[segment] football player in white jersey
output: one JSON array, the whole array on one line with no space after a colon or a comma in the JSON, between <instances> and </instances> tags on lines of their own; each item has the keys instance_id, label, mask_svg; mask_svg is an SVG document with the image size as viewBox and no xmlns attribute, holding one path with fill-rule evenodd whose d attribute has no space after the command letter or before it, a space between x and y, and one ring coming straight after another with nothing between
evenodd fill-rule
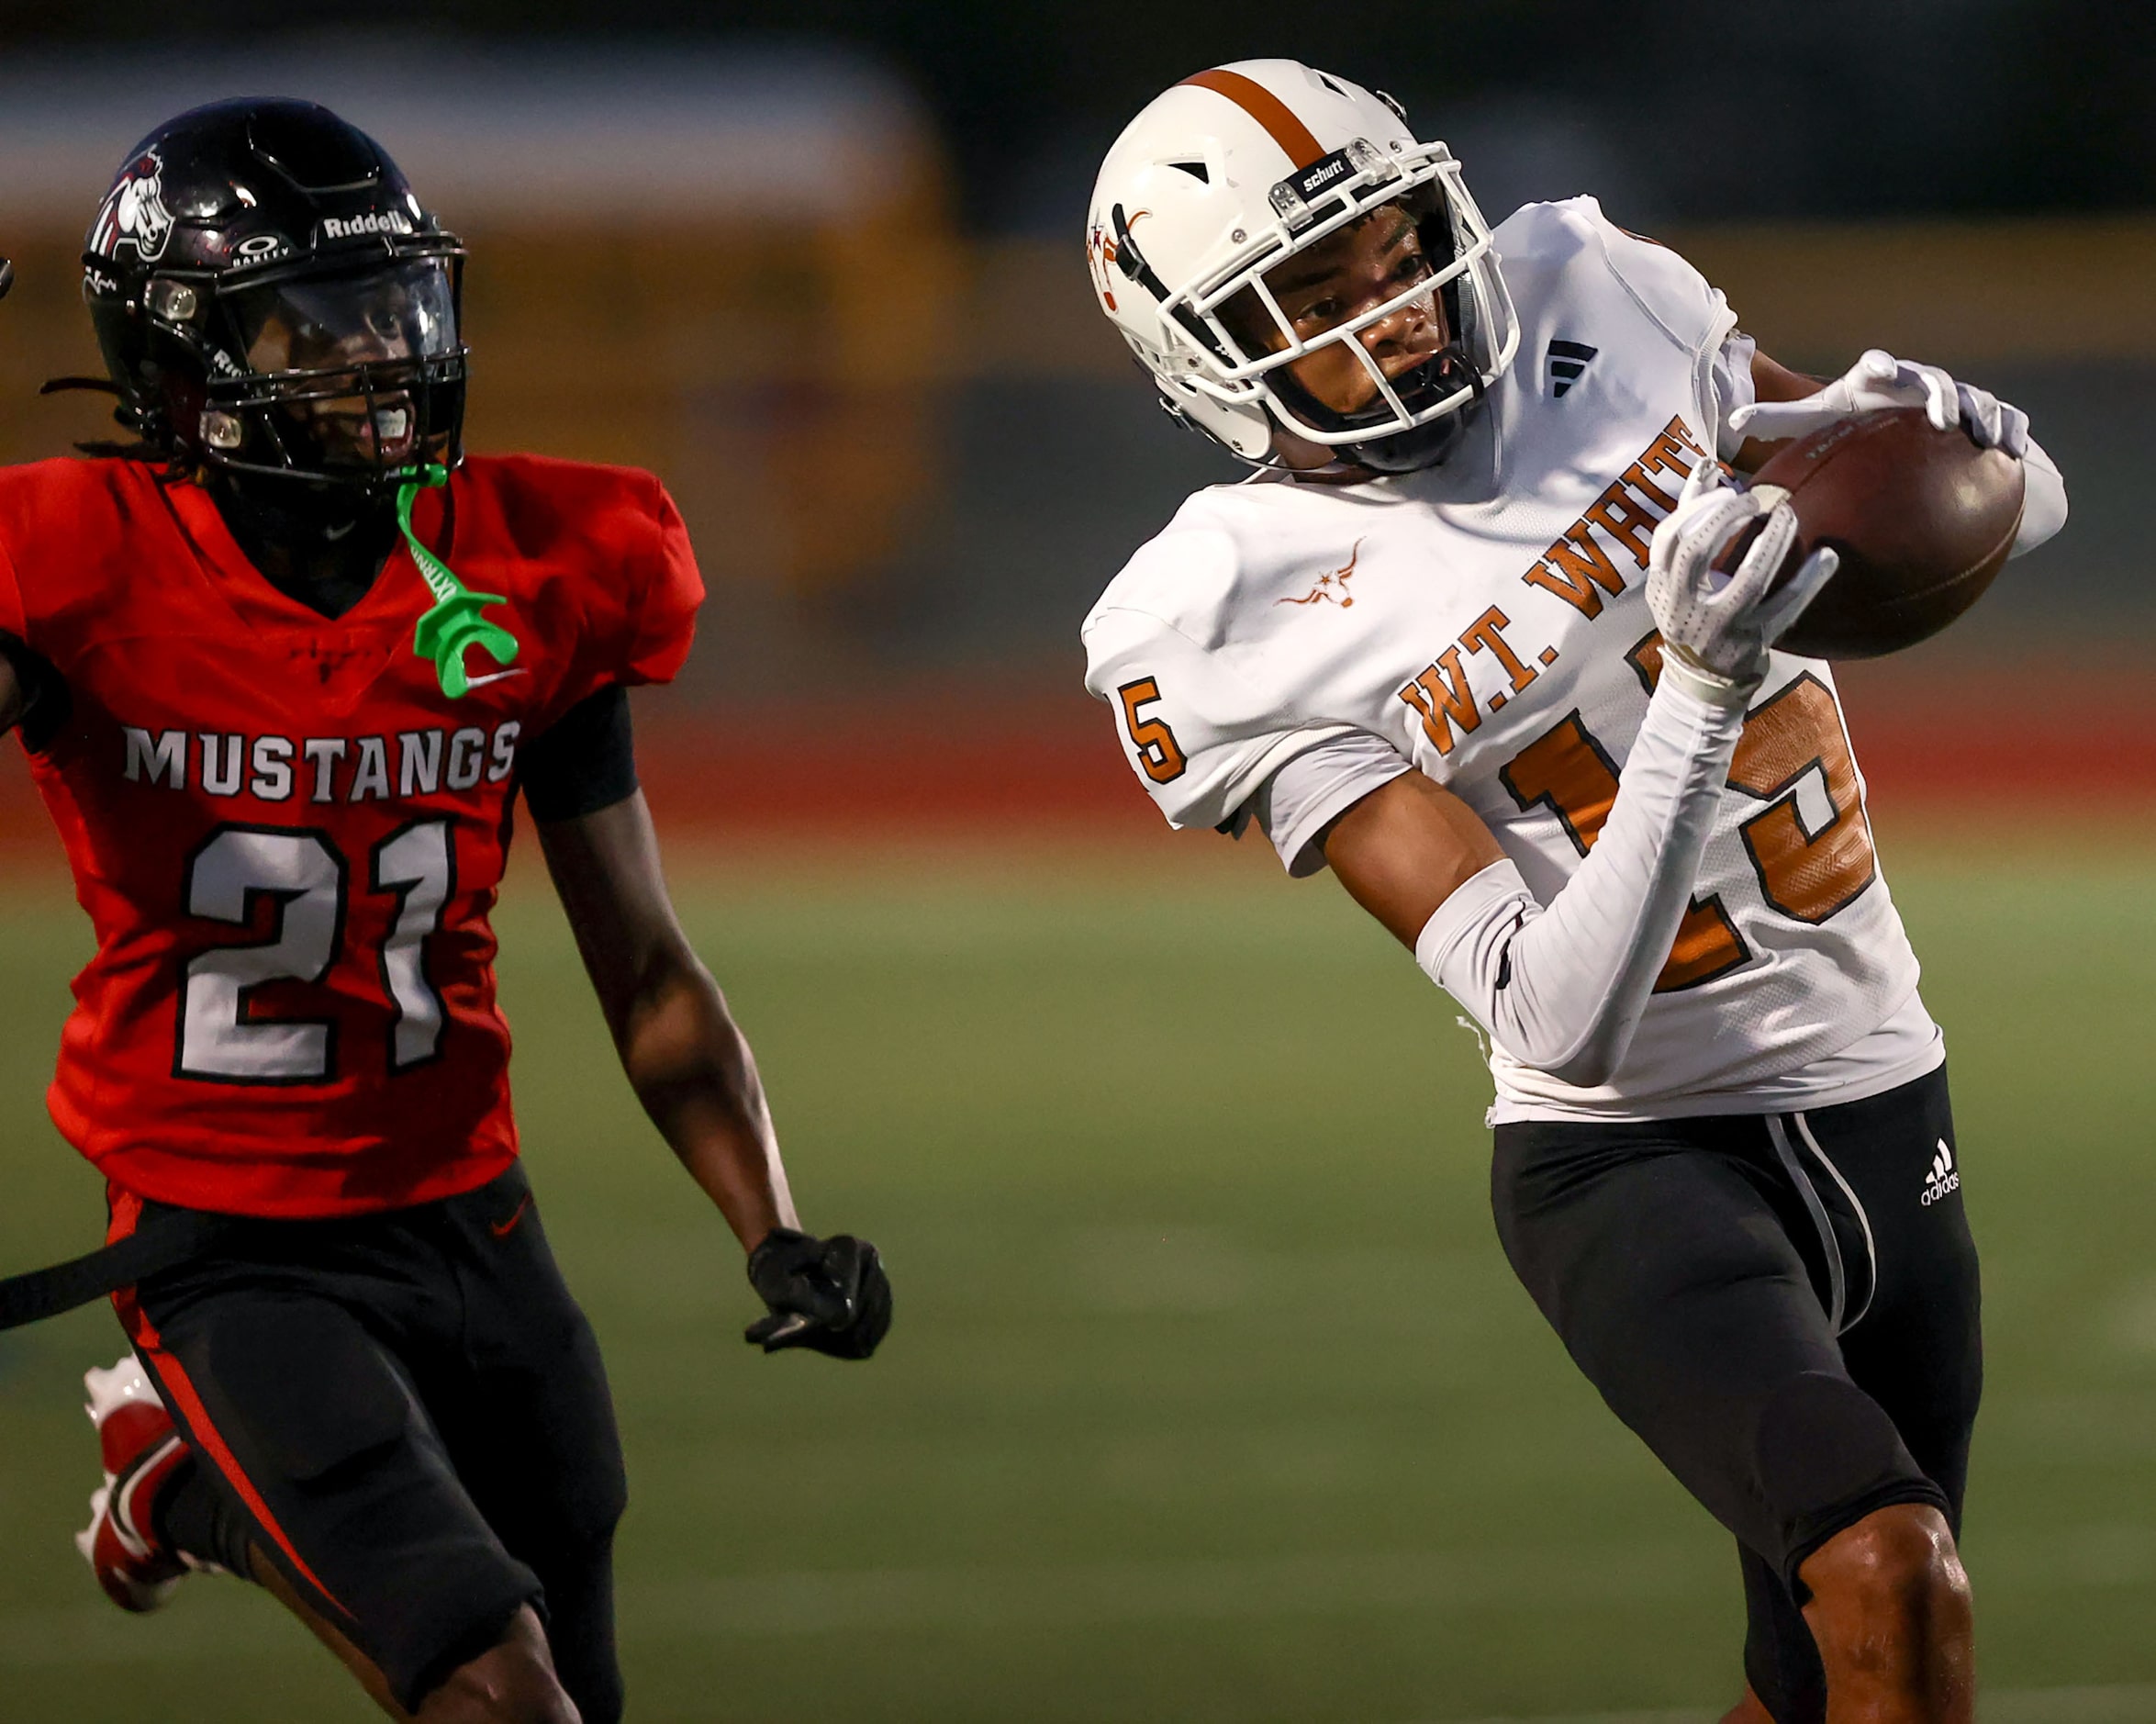
<instances>
[{"instance_id":1,"label":"football player in white jersey","mask_svg":"<svg viewBox=\"0 0 2156 1724\"><path fill-rule=\"evenodd\" d=\"M1829 666L1771 650L1834 565L1824 551L1769 591L1794 530L1782 493L1729 484L1777 442L1876 406L1910 405L2024 461L2028 497L2017 550L2058 530L2065 492L2020 412L1931 368L1874 352L1824 387L1759 354L1720 295L1676 253L1613 226L1592 198L1525 207L1491 231L1443 143L1418 141L1391 100L1291 61L1254 61L1201 72L1149 104L1109 152L1092 201L1088 249L1096 295L1174 411L1255 467L1246 482L1198 492L1111 584L1085 623L1089 688L1112 707L1131 765L1173 825L1263 829L1292 875L1327 868L1488 1032L1499 1235L1520 1278L1610 1405L1740 1542L1749 1613L1741 1720L1845 1720L1967 1721L1972 1707L1970 1596L1955 1544L1981 1373L1975 1258L1963 1216L1941 1038L1916 993L1917 966L1880 871ZM1733 534L1760 525L1733 575L1710 566Z\"/></svg>"}]
</instances>

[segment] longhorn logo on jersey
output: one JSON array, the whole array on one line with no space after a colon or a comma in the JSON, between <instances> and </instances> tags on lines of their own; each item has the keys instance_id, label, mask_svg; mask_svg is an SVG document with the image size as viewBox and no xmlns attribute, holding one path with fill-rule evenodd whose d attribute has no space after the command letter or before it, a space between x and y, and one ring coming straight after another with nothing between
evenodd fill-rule
<instances>
[{"instance_id":1,"label":"longhorn logo on jersey","mask_svg":"<svg viewBox=\"0 0 2156 1724\"><path fill-rule=\"evenodd\" d=\"M114 257L121 244L132 246L141 260L151 263L162 257L173 229L173 218L162 197L162 160L154 150L144 152L124 171L101 208L94 227L90 249L101 256Z\"/></svg>"},{"instance_id":2,"label":"longhorn logo on jersey","mask_svg":"<svg viewBox=\"0 0 2156 1724\"><path fill-rule=\"evenodd\" d=\"M1345 565L1317 576L1311 593L1302 597L1284 597L1275 601L1277 605L1285 604L1305 606L1319 603L1337 604L1341 609L1351 608L1356 600L1347 591L1347 583L1355 574L1362 542L1359 538L1352 549L1350 558Z\"/></svg>"}]
</instances>

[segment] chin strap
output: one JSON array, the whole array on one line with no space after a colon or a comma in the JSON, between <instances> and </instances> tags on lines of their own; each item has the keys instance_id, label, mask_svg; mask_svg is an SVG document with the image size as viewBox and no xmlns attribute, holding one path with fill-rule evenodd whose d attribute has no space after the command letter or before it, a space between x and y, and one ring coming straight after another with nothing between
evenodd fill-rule
<instances>
[{"instance_id":1,"label":"chin strap","mask_svg":"<svg viewBox=\"0 0 2156 1724\"><path fill-rule=\"evenodd\" d=\"M502 595L472 592L419 538L411 526L411 511L419 490L446 485L450 476L446 466L430 463L415 469L398 487L396 505L397 521L415 563L434 597L435 604L419 619L414 636L414 653L434 662L441 688L450 699L461 699L471 687L464 664L464 650L476 644L500 666L513 663L521 649L516 637L507 629L480 616L485 606L508 602Z\"/></svg>"}]
</instances>

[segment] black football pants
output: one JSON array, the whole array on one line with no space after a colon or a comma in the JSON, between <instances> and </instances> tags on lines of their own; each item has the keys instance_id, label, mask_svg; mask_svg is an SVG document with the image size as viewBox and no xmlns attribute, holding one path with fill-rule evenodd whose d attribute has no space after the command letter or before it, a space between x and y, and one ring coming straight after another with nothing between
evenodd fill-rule
<instances>
[{"instance_id":1,"label":"black football pants","mask_svg":"<svg viewBox=\"0 0 2156 1724\"><path fill-rule=\"evenodd\" d=\"M524 1604L541 1611L559 1676L587 1724L611 1724L623 1706L614 1640L611 1542L627 1491L612 1408L593 1332L557 1271L522 1170L514 1168L474 1192L426 1205L350 1220L251 1222L206 1255L115 1298L137 1350L208 1478L245 1518L254 1546L380 1670L407 1710L464 1662L494 1645Z\"/></svg>"},{"instance_id":2,"label":"black football pants","mask_svg":"<svg viewBox=\"0 0 2156 1724\"><path fill-rule=\"evenodd\" d=\"M1802 1612L1801 1564L1827 1539L1883 1506L1911 1502L1937 1506L1958 1533L1982 1378L1977 1261L1960 1192L1961 1167L1943 1069L1874 1098L1805 1113L1630 1123L1527 1122L1497 1126L1492 1194L1499 1234L1514 1268L1575 1360L1614 1412L1738 1540L1748 1604L1747 1676L1779 1724L1820 1724L1826 1716L1824 1671Z\"/></svg>"}]
</instances>

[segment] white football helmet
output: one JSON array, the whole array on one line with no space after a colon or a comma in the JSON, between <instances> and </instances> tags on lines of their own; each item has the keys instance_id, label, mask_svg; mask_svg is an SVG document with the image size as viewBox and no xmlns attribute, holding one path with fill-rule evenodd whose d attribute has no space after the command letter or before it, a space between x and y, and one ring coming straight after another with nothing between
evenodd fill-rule
<instances>
[{"instance_id":1,"label":"white football helmet","mask_svg":"<svg viewBox=\"0 0 2156 1724\"><path fill-rule=\"evenodd\" d=\"M1377 472L1404 472L1435 465L1450 453L1476 406L1513 362L1520 333L1488 229L1446 144L1417 141L1392 100L1291 60L1257 60L1205 70L1169 89L1141 111L1108 152L1092 194L1088 260L1101 307L1156 382L1169 410L1256 465L1272 465L1275 423ZM1299 330L1266 281L1269 272L1380 207L1397 202L1413 218L1427 266L1400 291L1316 329L1307 315ZM1389 379L1363 332L1416 305L1433 316L1441 302L1447 340L1437 353ZM1324 405L1285 368L1338 343L1376 385L1368 405L1346 414Z\"/></svg>"}]
</instances>

